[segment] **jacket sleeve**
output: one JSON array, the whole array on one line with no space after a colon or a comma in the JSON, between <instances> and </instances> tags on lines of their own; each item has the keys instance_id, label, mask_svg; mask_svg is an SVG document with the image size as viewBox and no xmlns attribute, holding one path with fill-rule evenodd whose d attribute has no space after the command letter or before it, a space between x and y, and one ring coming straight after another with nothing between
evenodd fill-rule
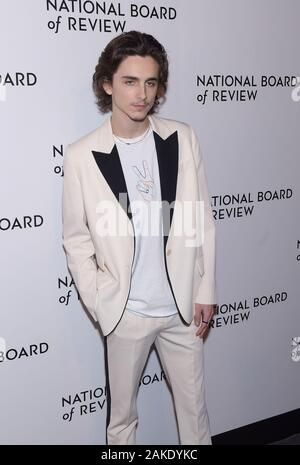
<instances>
[{"instance_id":1,"label":"jacket sleeve","mask_svg":"<svg viewBox=\"0 0 300 465\"><path fill-rule=\"evenodd\" d=\"M97 267L94 247L88 227L83 202L81 185L72 160L71 151L71 147L67 146L64 157L64 172L63 185L62 208L62 220L63 228L62 232L63 240L63 244L66 254L68 266L80 296L83 302L95 321L98 321L95 312L97 300L97 290L96 283Z\"/></svg>"},{"instance_id":2,"label":"jacket sleeve","mask_svg":"<svg viewBox=\"0 0 300 465\"><path fill-rule=\"evenodd\" d=\"M192 128L192 150L196 169L200 201L203 202L201 210L200 221L204 224L202 242L203 266L204 272L200 280L199 287L196 294L196 303L207 304L216 304L217 299L216 282L216 229L212 211L210 197L208 189L203 158L198 140Z\"/></svg>"}]
</instances>

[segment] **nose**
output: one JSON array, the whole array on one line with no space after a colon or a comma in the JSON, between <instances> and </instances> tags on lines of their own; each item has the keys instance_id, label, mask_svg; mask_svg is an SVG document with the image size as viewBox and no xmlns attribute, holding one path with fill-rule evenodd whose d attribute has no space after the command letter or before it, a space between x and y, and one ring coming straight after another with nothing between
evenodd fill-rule
<instances>
[{"instance_id":1,"label":"nose","mask_svg":"<svg viewBox=\"0 0 300 465\"><path fill-rule=\"evenodd\" d=\"M147 95L146 94L146 84L142 83L140 83L138 90L138 97L142 100L146 100Z\"/></svg>"}]
</instances>

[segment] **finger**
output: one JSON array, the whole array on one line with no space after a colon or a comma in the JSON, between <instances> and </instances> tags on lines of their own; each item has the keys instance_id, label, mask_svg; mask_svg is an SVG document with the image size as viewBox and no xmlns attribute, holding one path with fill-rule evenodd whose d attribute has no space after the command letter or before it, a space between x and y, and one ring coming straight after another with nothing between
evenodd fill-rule
<instances>
[{"instance_id":1,"label":"finger","mask_svg":"<svg viewBox=\"0 0 300 465\"><path fill-rule=\"evenodd\" d=\"M196 334L196 336L198 336L202 337L207 330L208 330L209 326L210 325L202 320L200 327L197 331Z\"/></svg>"},{"instance_id":2,"label":"finger","mask_svg":"<svg viewBox=\"0 0 300 465\"><path fill-rule=\"evenodd\" d=\"M205 337L205 336L207 332L205 329L204 331L203 331L198 334L196 334L196 337L202 338Z\"/></svg>"},{"instance_id":3,"label":"finger","mask_svg":"<svg viewBox=\"0 0 300 465\"><path fill-rule=\"evenodd\" d=\"M197 327L199 326L201 321L200 317L196 317L195 315L194 320L194 322Z\"/></svg>"},{"instance_id":4,"label":"finger","mask_svg":"<svg viewBox=\"0 0 300 465\"><path fill-rule=\"evenodd\" d=\"M150 182L148 181L144 181L144 183L143 183L145 187L149 190L153 189L153 184L150 180Z\"/></svg>"},{"instance_id":5,"label":"finger","mask_svg":"<svg viewBox=\"0 0 300 465\"><path fill-rule=\"evenodd\" d=\"M144 182L140 181L138 182L136 188L137 186L138 191L142 192L147 193L149 192L149 188L146 186L145 186Z\"/></svg>"},{"instance_id":6,"label":"finger","mask_svg":"<svg viewBox=\"0 0 300 465\"><path fill-rule=\"evenodd\" d=\"M146 159L145 161L144 159L143 164L144 170L146 179L152 179L152 176L148 167Z\"/></svg>"},{"instance_id":7,"label":"finger","mask_svg":"<svg viewBox=\"0 0 300 465\"><path fill-rule=\"evenodd\" d=\"M196 332L196 337L202 338L205 334L207 330L202 328Z\"/></svg>"},{"instance_id":8,"label":"finger","mask_svg":"<svg viewBox=\"0 0 300 465\"><path fill-rule=\"evenodd\" d=\"M140 171L137 167L138 166L133 166L133 168L132 166L133 170L139 179L144 179L144 177Z\"/></svg>"}]
</instances>

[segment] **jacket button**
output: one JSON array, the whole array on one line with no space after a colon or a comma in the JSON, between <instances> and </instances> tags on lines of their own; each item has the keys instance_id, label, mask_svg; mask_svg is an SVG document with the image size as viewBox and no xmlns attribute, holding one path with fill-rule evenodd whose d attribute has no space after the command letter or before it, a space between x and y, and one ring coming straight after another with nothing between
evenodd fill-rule
<instances>
[{"instance_id":1,"label":"jacket button","mask_svg":"<svg viewBox=\"0 0 300 465\"><path fill-rule=\"evenodd\" d=\"M168 249L167 252L168 257L171 253L171 249Z\"/></svg>"}]
</instances>

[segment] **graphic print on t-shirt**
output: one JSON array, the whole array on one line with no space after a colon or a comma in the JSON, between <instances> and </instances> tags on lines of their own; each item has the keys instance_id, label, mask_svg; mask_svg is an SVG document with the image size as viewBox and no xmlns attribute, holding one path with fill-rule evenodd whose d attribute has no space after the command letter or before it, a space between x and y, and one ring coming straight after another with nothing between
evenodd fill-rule
<instances>
[{"instance_id":1,"label":"graphic print on t-shirt","mask_svg":"<svg viewBox=\"0 0 300 465\"><path fill-rule=\"evenodd\" d=\"M143 160L143 173L135 164L132 168L137 177L138 181L136 185L136 187L138 191L141 195L143 199L147 201L151 201L155 196L155 186L153 176L150 172L148 165L146 160Z\"/></svg>"}]
</instances>

